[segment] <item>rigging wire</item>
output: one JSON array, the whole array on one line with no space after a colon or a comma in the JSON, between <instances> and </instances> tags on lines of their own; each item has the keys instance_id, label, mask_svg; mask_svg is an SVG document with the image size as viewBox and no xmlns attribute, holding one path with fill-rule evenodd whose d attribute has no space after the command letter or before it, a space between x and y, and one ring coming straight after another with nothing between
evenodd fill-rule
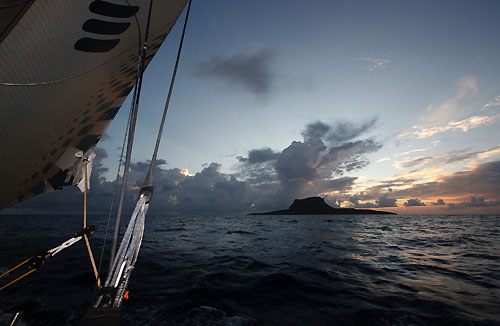
<instances>
[{"instance_id":1,"label":"rigging wire","mask_svg":"<svg viewBox=\"0 0 500 326\"><path fill-rule=\"evenodd\" d=\"M152 187L154 178L153 174L161 139L168 109L171 98L172 93L181 54L187 25L190 11L191 5L192 0L190 0L188 6L179 46L175 64L170 84L166 102L165 103L164 109L160 126L158 133L154 151L149 170L145 181L143 187Z\"/></svg>"},{"instance_id":2,"label":"rigging wire","mask_svg":"<svg viewBox=\"0 0 500 326\"><path fill-rule=\"evenodd\" d=\"M88 159L84 158L84 171L85 169L84 176L85 187L84 190L84 201L83 228L85 229L87 226L87 192L89 183L88 180ZM96 266L93 254L91 249L89 240L86 234L84 234L83 237L85 241L94 274L96 278L96 283L99 288L101 288L102 287L100 278Z\"/></svg>"},{"instance_id":3,"label":"rigging wire","mask_svg":"<svg viewBox=\"0 0 500 326\"><path fill-rule=\"evenodd\" d=\"M100 255L99 263L98 268L98 273L102 272L101 271L102 264L110 223L111 217L114 205L114 201L117 193L119 181L120 172L122 165L124 153L125 145L127 138L128 132L130 127L130 123L132 115L134 109L133 108L137 94L138 73L135 80L134 90L127 122L124 136L121 148L120 158L117 170L117 173L114 184L114 189L109 211L103 243ZM141 49L142 39L141 27L136 13L134 17L136 23L138 34L138 53L140 54ZM97 292L97 285L94 291L94 299ZM131 6L130 2L128 0L124 1L130 6ZM138 72L140 67L138 61Z\"/></svg>"},{"instance_id":4,"label":"rigging wire","mask_svg":"<svg viewBox=\"0 0 500 326\"><path fill-rule=\"evenodd\" d=\"M130 125L127 145L127 149L124 172L118 208L115 222L115 226L109 265L109 270L112 270L115 257L118 247L118 239L120 231L120 222L123 205L124 196L126 191L126 186L127 182L132 150L136 123L143 78L144 68L144 63L146 55L147 45L150 26L153 0L150 0L147 22L144 43L141 53L139 64L138 79L138 83L136 89L137 94L134 103L134 109Z\"/></svg>"},{"instance_id":5,"label":"rigging wire","mask_svg":"<svg viewBox=\"0 0 500 326\"><path fill-rule=\"evenodd\" d=\"M117 193L119 182L120 172L122 165L125 147L125 144L127 139L128 131L132 113L132 104L133 104L136 92L134 91L133 99L132 101L130 110L125 130L123 141L121 148L121 152L116 177L114 183L114 189L109 211L107 221L100 257L98 267L98 272L100 275L106 245L107 237L108 236L111 217L114 205L114 201ZM94 299L97 292L97 284L94 291Z\"/></svg>"}]
</instances>

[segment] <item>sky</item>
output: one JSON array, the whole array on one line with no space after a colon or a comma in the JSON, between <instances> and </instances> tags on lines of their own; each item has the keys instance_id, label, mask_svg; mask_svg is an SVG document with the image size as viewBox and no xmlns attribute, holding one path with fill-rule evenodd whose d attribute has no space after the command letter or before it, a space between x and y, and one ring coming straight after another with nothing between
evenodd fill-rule
<instances>
[{"instance_id":1,"label":"sky","mask_svg":"<svg viewBox=\"0 0 500 326\"><path fill-rule=\"evenodd\" d=\"M194 0L183 52L159 154L155 194L149 210L159 214L210 214L243 213L286 208L297 198L322 195L330 206L379 209L405 214L476 214L500 212L500 21L500 1L206 1ZM131 210L147 169L170 80L183 22L184 13L146 71L139 112L126 210ZM91 212L99 213L108 211L129 105L128 99L98 145L89 198ZM6 212L49 212L52 203L65 204L68 210L81 204L81 196L76 189L65 189L64 195L51 193L42 195L10 208Z\"/></svg>"}]
</instances>

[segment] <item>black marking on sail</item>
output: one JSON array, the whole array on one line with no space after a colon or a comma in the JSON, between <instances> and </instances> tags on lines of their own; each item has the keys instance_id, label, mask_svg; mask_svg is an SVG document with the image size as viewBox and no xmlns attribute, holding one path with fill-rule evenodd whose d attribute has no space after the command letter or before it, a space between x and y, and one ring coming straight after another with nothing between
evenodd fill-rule
<instances>
[{"instance_id":1,"label":"black marking on sail","mask_svg":"<svg viewBox=\"0 0 500 326\"><path fill-rule=\"evenodd\" d=\"M47 173L50 169L52 166L51 162L50 164L49 162L42 170L43 173L46 174L47 174Z\"/></svg>"},{"instance_id":2,"label":"black marking on sail","mask_svg":"<svg viewBox=\"0 0 500 326\"><path fill-rule=\"evenodd\" d=\"M90 120L90 116L88 116L86 117L80 121L81 126L82 125L89 121ZM85 113L86 114L87 114L89 110Z\"/></svg>"},{"instance_id":3,"label":"black marking on sail","mask_svg":"<svg viewBox=\"0 0 500 326\"><path fill-rule=\"evenodd\" d=\"M111 50L119 44L120 40L118 39L114 39L106 40L90 38L85 37L80 39L75 43L74 48L79 51L96 53L107 52Z\"/></svg>"},{"instance_id":4,"label":"black marking on sail","mask_svg":"<svg viewBox=\"0 0 500 326\"><path fill-rule=\"evenodd\" d=\"M66 147L71 143L72 139L73 138L69 138L61 145L64 147Z\"/></svg>"},{"instance_id":5,"label":"black marking on sail","mask_svg":"<svg viewBox=\"0 0 500 326\"><path fill-rule=\"evenodd\" d=\"M123 97L128 96L129 92L130 93L134 86L131 86L127 88L120 94L120 97Z\"/></svg>"},{"instance_id":6,"label":"black marking on sail","mask_svg":"<svg viewBox=\"0 0 500 326\"><path fill-rule=\"evenodd\" d=\"M68 185L72 183L72 180L68 182L65 182L68 171L69 170L63 170L59 169L59 170L53 177L48 179L47 182L51 185L53 189L62 189L63 186Z\"/></svg>"},{"instance_id":7,"label":"black marking on sail","mask_svg":"<svg viewBox=\"0 0 500 326\"><path fill-rule=\"evenodd\" d=\"M111 120L115 117L118 112L120 107L115 107L109 109L101 115L98 119L100 121L104 121Z\"/></svg>"},{"instance_id":8,"label":"black marking on sail","mask_svg":"<svg viewBox=\"0 0 500 326\"><path fill-rule=\"evenodd\" d=\"M76 148L85 152L93 146L98 142L101 136L99 135L87 135L80 141L76 147Z\"/></svg>"},{"instance_id":9,"label":"black marking on sail","mask_svg":"<svg viewBox=\"0 0 500 326\"><path fill-rule=\"evenodd\" d=\"M89 133L92 128L92 126L90 123L89 125L85 125L78 133L78 135L84 135Z\"/></svg>"},{"instance_id":10,"label":"black marking on sail","mask_svg":"<svg viewBox=\"0 0 500 326\"><path fill-rule=\"evenodd\" d=\"M57 148L55 149L53 149L50 154L50 155L54 155L58 150Z\"/></svg>"},{"instance_id":11,"label":"black marking on sail","mask_svg":"<svg viewBox=\"0 0 500 326\"><path fill-rule=\"evenodd\" d=\"M35 172L31 177L31 180L33 180L37 177L38 173L39 172Z\"/></svg>"},{"instance_id":12,"label":"black marking on sail","mask_svg":"<svg viewBox=\"0 0 500 326\"><path fill-rule=\"evenodd\" d=\"M149 48L151 50L155 50L160 48L161 47L161 43L159 44L157 44Z\"/></svg>"},{"instance_id":13,"label":"black marking on sail","mask_svg":"<svg viewBox=\"0 0 500 326\"><path fill-rule=\"evenodd\" d=\"M41 181L40 183L35 186L35 187L31 189L31 191L34 196L44 192L45 188L45 184L44 181Z\"/></svg>"},{"instance_id":14,"label":"black marking on sail","mask_svg":"<svg viewBox=\"0 0 500 326\"><path fill-rule=\"evenodd\" d=\"M94 13L105 16L117 18L129 18L133 16L137 13L140 8L137 6L129 6L121 5L99 0L97 0L90 3L89 10Z\"/></svg>"},{"instance_id":15,"label":"black marking on sail","mask_svg":"<svg viewBox=\"0 0 500 326\"><path fill-rule=\"evenodd\" d=\"M109 108L113 102L112 101L108 101L110 102L107 102L101 105L95 112L98 112L103 111Z\"/></svg>"},{"instance_id":16,"label":"black marking on sail","mask_svg":"<svg viewBox=\"0 0 500 326\"><path fill-rule=\"evenodd\" d=\"M130 24L129 22L120 23L118 22L110 22L94 19L89 19L83 24L82 29L87 32L96 34L107 35L118 35L123 33L129 28Z\"/></svg>"},{"instance_id":17,"label":"black marking on sail","mask_svg":"<svg viewBox=\"0 0 500 326\"><path fill-rule=\"evenodd\" d=\"M166 38L168 36L168 32L166 33L161 34L154 39L156 40L160 40L158 39Z\"/></svg>"},{"instance_id":18,"label":"black marking on sail","mask_svg":"<svg viewBox=\"0 0 500 326\"><path fill-rule=\"evenodd\" d=\"M124 83L124 84L119 85L111 91L114 93L120 92L127 88L128 87L128 83Z\"/></svg>"}]
</instances>

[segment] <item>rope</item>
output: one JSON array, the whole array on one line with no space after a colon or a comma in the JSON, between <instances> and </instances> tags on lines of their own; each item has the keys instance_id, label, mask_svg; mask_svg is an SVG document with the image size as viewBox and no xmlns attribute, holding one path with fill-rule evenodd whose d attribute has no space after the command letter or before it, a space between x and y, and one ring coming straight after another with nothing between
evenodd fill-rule
<instances>
[{"instance_id":1,"label":"rope","mask_svg":"<svg viewBox=\"0 0 500 326\"><path fill-rule=\"evenodd\" d=\"M103 243L100 255L99 263L98 268L98 272L100 275L103 260L110 223L115 199L117 193L119 181L120 172L123 160L125 145L127 138L132 112L132 107L134 100L131 102L131 106L129 114L125 132L122 144L120 158L117 171L116 177L114 183L114 189L107 220L106 229L104 235ZM94 299L97 292L97 285L94 291ZM133 99L135 98L135 90L134 92ZM136 81L137 84L137 78Z\"/></svg>"},{"instance_id":2,"label":"rope","mask_svg":"<svg viewBox=\"0 0 500 326\"><path fill-rule=\"evenodd\" d=\"M22 274L13 280L4 285L0 287L0 291L22 279L40 268L44 264L50 260L51 258L64 249L69 247L83 238L93 234L95 230L95 226L90 226L84 228L80 231L76 233L73 237L67 240L61 244L49 250L43 254L31 257L10 269L6 272L1 275L0 274L0 278L2 278L21 267L27 264L28 271Z\"/></svg>"},{"instance_id":3,"label":"rope","mask_svg":"<svg viewBox=\"0 0 500 326\"><path fill-rule=\"evenodd\" d=\"M11 285L27 276L32 273L36 271L38 269L33 269L26 273L14 280L1 287L0 286L0 291L1 291Z\"/></svg>"},{"instance_id":4,"label":"rope","mask_svg":"<svg viewBox=\"0 0 500 326\"><path fill-rule=\"evenodd\" d=\"M0 278L4 277L6 275L15 270L29 261L32 258L29 258L19 264L12 268L6 272L0 275Z\"/></svg>"},{"instance_id":5,"label":"rope","mask_svg":"<svg viewBox=\"0 0 500 326\"><path fill-rule=\"evenodd\" d=\"M87 202L88 177L88 160L84 160L84 181L85 185L84 192L84 214L83 227L85 230L86 226ZM91 263L97 283L98 288L102 288L101 283L94 259L89 240L86 234L83 235L85 241Z\"/></svg>"},{"instance_id":6,"label":"rope","mask_svg":"<svg viewBox=\"0 0 500 326\"><path fill-rule=\"evenodd\" d=\"M180 42L173 72L166 102L165 103L163 114L158 133L154 151L152 159L150 165L149 171L143 186L152 187L153 185L153 174L159 148L162 134L170 101L171 99L173 88L175 81L176 75L178 68L185 35L187 25L191 6L192 0L190 0L188 6L184 23Z\"/></svg>"},{"instance_id":7,"label":"rope","mask_svg":"<svg viewBox=\"0 0 500 326\"><path fill-rule=\"evenodd\" d=\"M22 1L15 3L14 3L7 5L0 6L0 9L6 9L17 6L22 5L28 4L29 3L35 0L25 0L27 1Z\"/></svg>"}]
</instances>

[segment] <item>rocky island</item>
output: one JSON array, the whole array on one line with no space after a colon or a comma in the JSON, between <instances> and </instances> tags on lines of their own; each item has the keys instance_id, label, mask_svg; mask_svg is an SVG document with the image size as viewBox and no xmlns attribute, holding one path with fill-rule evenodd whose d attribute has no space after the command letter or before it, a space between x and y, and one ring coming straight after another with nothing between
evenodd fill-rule
<instances>
[{"instance_id":1,"label":"rocky island","mask_svg":"<svg viewBox=\"0 0 500 326\"><path fill-rule=\"evenodd\" d=\"M261 213L251 213L248 215L332 215L355 214L391 214L396 215L396 213L390 212L365 209L343 208L334 208L325 203L324 199L320 197L310 197L303 199L295 199L291 206L287 209Z\"/></svg>"}]
</instances>

